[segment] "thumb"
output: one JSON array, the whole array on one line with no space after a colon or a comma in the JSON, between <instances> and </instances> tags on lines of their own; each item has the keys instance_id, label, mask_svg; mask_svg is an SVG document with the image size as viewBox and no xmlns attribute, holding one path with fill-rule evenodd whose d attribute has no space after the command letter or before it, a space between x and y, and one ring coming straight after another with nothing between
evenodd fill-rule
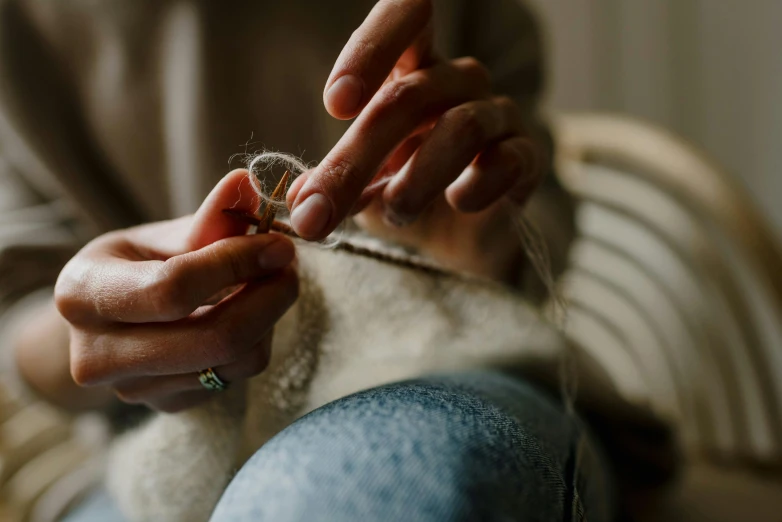
<instances>
[{"instance_id":1,"label":"thumb","mask_svg":"<svg viewBox=\"0 0 782 522\"><path fill-rule=\"evenodd\" d=\"M255 213L259 204L259 199L252 186L248 177L250 175L246 169L236 169L225 176L210 193L194 216L187 240L188 250L197 250L225 238L246 234L248 225L222 213L226 208Z\"/></svg>"}]
</instances>

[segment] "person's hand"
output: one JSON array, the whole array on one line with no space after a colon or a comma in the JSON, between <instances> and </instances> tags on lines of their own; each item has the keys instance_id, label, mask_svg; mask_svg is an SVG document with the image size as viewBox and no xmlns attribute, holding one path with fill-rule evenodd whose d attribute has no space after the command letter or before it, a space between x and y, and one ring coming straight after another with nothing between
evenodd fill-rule
<instances>
[{"instance_id":1,"label":"person's hand","mask_svg":"<svg viewBox=\"0 0 782 522\"><path fill-rule=\"evenodd\" d=\"M60 313L70 324L70 357L72 378L82 386L109 386L123 402L143 403L157 410L172 412L198 404L211 396L198 381L197 372L212 366L220 379L233 383L261 372L269 362L272 327L297 298L297 278L290 264L296 254L290 240L278 234L244 235L248 227L220 212L227 207L250 211L254 196L243 170L237 170L225 176L195 215L110 233L91 242L64 267L55 288L55 302ZM215 295L237 285L244 285L215 305L205 304Z\"/></svg>"},{"instance_id":2,"label":"person's hand","mask_svg":"<svg viewBox=\"0 0 782 522\"><path fill-rule=\"evenodd\" d=\"M432 48L432 9L431 0L380 0L360 27L353 34L337 60L325 88L324 104L331 115L342 120L359 116L339 142L316 168L301 175L292 185L287 198L294 230L305 239L320 239L331 233L346 216L362 211L360 225L411 244L422 241L440 241L456 230L473 229L473 244L486 224L493 221L499 201L509 195L520 204L540 182L543 163L542 150L525 132L519 107L509 98L492 94L487 68L471 57L446 61L435 55ZM398 228L418 221L413 227Z\"/></svg>"}]
</instances>

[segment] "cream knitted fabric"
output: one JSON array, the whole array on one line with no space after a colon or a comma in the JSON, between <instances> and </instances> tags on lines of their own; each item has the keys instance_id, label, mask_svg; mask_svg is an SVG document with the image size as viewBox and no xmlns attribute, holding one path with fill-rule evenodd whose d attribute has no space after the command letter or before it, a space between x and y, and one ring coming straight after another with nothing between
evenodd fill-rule
<instances>
[{"instance_id":1,"label":"cream knitted fabric","mask_svg":"<svg viewBox=\"0 0 782 522\"><path fill-rule=\"evenodd\" d=\"M489 282L423 273L369 258L301 243L298 252L301 286L299 300L276 326L271 363L265 372L249 381L246 391L238 388L217 397L211 404L178 414L156 416L115 443L109 469L109 487L129 521L205 522L235 469L270 438L301 415L328 402L361 389L432 372L481 367L523 368L529 366L552 368L551 380L556 381L556 364L540 366L540 360L556 361L564 349L562 338L521 297Z\"/></svg>"}]
</instances>

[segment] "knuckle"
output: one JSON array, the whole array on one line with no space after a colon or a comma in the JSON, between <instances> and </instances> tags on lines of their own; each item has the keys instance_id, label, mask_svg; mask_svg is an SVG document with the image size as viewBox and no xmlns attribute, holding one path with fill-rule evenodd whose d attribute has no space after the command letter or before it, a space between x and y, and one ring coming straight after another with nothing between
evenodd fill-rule
<instances>
[{"instance_id":1,"label":"knuckle","mask_svg":"<svg viewBox=\"0 0 782 522\"><path fill-rule=\"evenodd\" d=\"M471 56L467 56L460 59L461 66L465 72L474 78L483 85L488 85L491 81L491 72L481 61L476 58Z\"/></svg>"},{"instance_id":2,"label":"knuckle","mask_svg":"<svg viewBox=\"0 0 782 522\"><path fill-rule=\"evenodd\" d=\"M392 216L401 223L407 223L413 220L420 210L419 204L412 195L415 193L415 182L406 178L401 180L396 185L393 191L390 191L384 195L383 203Z\"/></svg>"},{"instance_id":3,"label":"knuckle","mask_svg":"<svg viewBox=\"0 0 782 522\"><path fill-rule=\"evenodd\" d=\"M427 90L425 84L413 73L407 77L389 83L382 89L379 96L381 109L381 116L385 116L390 111L405 111L414 114L420 113L426 108L427 94Z\"/></svg>"},{"instance_id":4,"label":"knuckle","mask_svg":"<svg viewBox=\"0 0 782 522\"><path fill-rule=\"evenodd\" d=\"M353 163L343 157L328 157L321 161L320 166L322 170L322 180L327 191L338 192L340 187L347 185L352 186L361 187L365 177L363 172Z\"/></svg>"},{"instance_id":5,"label":"knuckle","mask_svg":"<svg viewBox=\"0 0 782 522\"><path fill-rule=\"evenodd\" d=\"M377 40L366 36L358 28L352 32L351 39L355 49L360 49L362 53L369 57L372 61L383 55L383 49L378 44Z\"/></svg>"},{"instance_id":6,"label":"knuckle","mask_svg":"<svg viewBox=\"0 0 782 522\"><path fill-rule=\"evenodd\" d=\"M493 102L504 112L510 113L520 118L521 116L520 110L518 105L515 100L510 97L505 95L493 97Z\"/></svg>"},{"instance_id":7,"label":"knuckle","mask_svg":"<svg viewBox=\"0 0 782 522\"><path fill-rule=\"evenodd\" d=\"M87 285L86 279L82 274L81 276L72 269L72 265L69 262L60 274L55 284L53 295L53 300L56 308L61 315L70 323L75 323L81 320L89 312L90 306L84 299L84 289Z\"/></svg>"},{"instance_id":8,"label":"knuckle","mask_svg":"<svg viewBox=\"0 0 782 522\"><path fill-rule=\"evenodd\" d=\"M71 323L77 322L82 313L83 307L81 300L71 292L62 290L59 284L55 287L54 298L55 307L62 317Z\"/></svg>"},{"instance_id":9,"label":"knuckle","mask_svg":"<svg viewBox=\"0 0 782 522\"><path fill-rule=\"evenodd\" d=\"M72 378L75 383L80 386L85 387L93 386L99 384L106 377L105 372L100 367L96 365L88 358L76 355L71 357L70 369Z\"/></svg>"},{"instance_id":10,"label":"knuckle","mask_svg":"<svg viewBox=\"0 0 782 522\"><path fill-rule=\"evenodd\" d=\"M99 385L108 381L112 374L112 368L111 361L99 355L104 352L105 342L100 336L73 329L69 345L70 359L70 371L72 379L79 386L86 387Z\"/></svg>"},{"instance_id":11,"label":"knuckle","mask_svg":"<svg viewBox=\"0 0 782 522\"><path fill-rule=\"evenodd\" d=\"M490 139L490 129L476 107L469 105L455 108L448 111L444 116L448 121L455 135L455 141L460 144L482 144Z\"/></svg>"},{"instance_id":12,"label":"knuckle","mask_svg":"<svg viewBox=\"0 0 782 522\"><path fill-rule=\"evenodd\" d=\"M188 315L191 311L188 305L187 296L189 292L181 265L175 257L161 263L157 269L153 271L143 286L143 292L150 306L161 320L173 320Z\"/></svg>"},{"instance_id":13,"label":"knuckle","mask_svg":"<svg viewBox=\"0 0 782 522\"><path fill-rule=\"evenodd\" d=\"M71 366L71 375L74 382L80 386L88 386L95 381L95 376L91 366L82 359L78 358L72 358L70 368Z\"/></svg>"}]
</instances>

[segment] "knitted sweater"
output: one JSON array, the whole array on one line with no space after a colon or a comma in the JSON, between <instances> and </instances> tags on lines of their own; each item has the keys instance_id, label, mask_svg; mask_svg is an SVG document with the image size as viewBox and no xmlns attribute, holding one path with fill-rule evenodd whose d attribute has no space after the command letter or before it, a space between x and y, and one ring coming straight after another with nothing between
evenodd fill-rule
<instances>
[{"instance_id":1,"label":"knitted sweater","mask_svg":"<svg viewBox=\"0 0 782 522\"><path fill-rule=\"evenodd\" d=\"M601 419L596 428L609 426L616 434L634 430L655 436L666 432L640 404L632 405L623 400L587 354L568 344L522 296L492 282L467 277L443 275L341 251L300 243L298 247L300 293L298 301L276 326L269 368L243 386L225 393L205 405L175 414L159 414L115 441L109 463L108 486L129 521L206 521L233 473L258 448L299 416L328 402L366 388L429 373L479 368L492 368L525 376L556 393L560 384L562 363L569 364L568 378L578 382L577 405L584 415L596 414ZM665 470L666 458L649 466L637 465L636 474L648 477L654 468ZM622 454L622 448L611 447L615 454Z\"/></svg>"}]
</instances>

